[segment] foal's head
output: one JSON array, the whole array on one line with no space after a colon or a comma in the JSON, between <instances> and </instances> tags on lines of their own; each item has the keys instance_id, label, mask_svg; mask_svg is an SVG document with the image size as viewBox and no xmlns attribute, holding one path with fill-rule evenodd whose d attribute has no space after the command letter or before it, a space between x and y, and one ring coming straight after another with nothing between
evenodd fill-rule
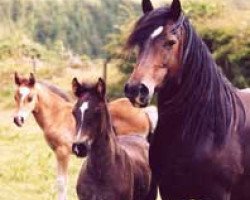
<instances>
[{"instance_id":1,"label":"foal's head","mask_svg":"<svg viewBox=\"0 0 250 200\"><path fill-rule=\"evenodd\" d=\"M35 88L34 89L35 83L35 78L33 74L31 73L29 77L29 78L20 77L16 71L15 76L15 83L17 87L14 97L15 98L16 106L17 110L14 116L14 123L18 126L22 126L25 120L28 116L29 114L35 110L36 106L37 98L37 94Z\"/></svg>"},{"instance_id":2,"label":"foal's head","mask_svg":"<svg viewBox=\"0 0 250 200\"><path fill-rule=\"evenodd\" d=\"M72 82L73 91L78 100L73 110L73 113L76 120L76 124L77 138L75 143L73 143L72 148L73 153L80 157L85 157L90 149L92 144L98 136L100 132L101 132L105 125L105 113L107 112L105 95L106 91L106 86L104 81L100 77L97 83L92 85L80 84L75 77Z\"/></svg>"},{"instance_id":3,"label":"foal's head","mask_svg":"<svg viewBox=\"0 0 250 200\"><path fill-rule=\"evenodd\" d=\"M167 76L177 76L180 70L182 53L183 55L184 31L182 25L184 18L179 0L173 0L172 5L160 8L154 10L150 0L143 0L142 7L144 14L136 24L133 31L129 37L127 44L127 48L138 47L138 51L137 62L129 80L125 86L125 95L136 105L144 107L149 103L155 91L155 89L160 88Z\"/></svg>"}]
</instances>

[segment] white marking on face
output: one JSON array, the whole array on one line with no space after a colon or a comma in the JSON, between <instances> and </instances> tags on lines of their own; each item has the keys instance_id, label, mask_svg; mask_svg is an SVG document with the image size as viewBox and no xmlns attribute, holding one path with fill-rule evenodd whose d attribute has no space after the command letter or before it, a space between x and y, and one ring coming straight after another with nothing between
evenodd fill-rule
<instances>
[{"instance_id":1,"label":"white marking on face","mask_svg":"<svg viewBox=\"0 0 250 200\"><path fill-rule=\"evenodd\" d=\"M163 26L159 26L158 28L154 30L150 37L153 39L162 33L164 29Z\"/></svg>"},{"instance_id":2,"label":"white marking on face","mask_svg":"<svg viewBox=\"0 0 250 200\"><path fill-rule=\"evenodd\" d=\"M80 139L82 128L83 123L84 119L85 112L88 108L89 107L88 102L83 102L81 106L80 105L79 109L81 113L81 119L80 124L81 122L80 127L77 134L77 141Z\"/></svg>"},{"instance_id":3,"label":"white marking on face","mask_svg":"<svg viewBox=\"0 0 250 200\"><path fill-rule=\"evenodd\" d=\"M31 90L27 87L22 86L19 88L20 102L23 102L26 97L30 94ZM20 108L16 114L16 118L17 117L21 118L22 117L25 121L26 119L27 118L29 113L28 112L28 111L23 108Z\"/></svg>"},{"instance_id":4,"label":"white marking on face","mask_svg":"<svg viewBox=\"0 0 250 200\"><path fill-rule=\"evenodd\" d=\"M22 101L26 98L25 97L29 95L31 91L28 87L23 87L23 86L19 88L20 100L21 101Z\"/></svg>"},{"instance_id":5,"label":"white marking on face","mask_svg":"<svg viewBox=\"0 0 250 200\"><path fill-rule=\"evenodd\" d=\"M16 116L19 117L23 117L23 118L25 121L28 116L28 112L24 110L19 110Z\"/></svg>"},{"instance_id":6,"label":"white marking on face","mask_svg":"<svg viewBox=\"0 0 250 200\"><path fill-rule=\"evenodd\" d=\"M143 84L148 88L149 92L149 98L151 99L153 97L155 88L155 84L154 81L147 80L143 80L142 83Z\"/></svg>"}]
</instances>

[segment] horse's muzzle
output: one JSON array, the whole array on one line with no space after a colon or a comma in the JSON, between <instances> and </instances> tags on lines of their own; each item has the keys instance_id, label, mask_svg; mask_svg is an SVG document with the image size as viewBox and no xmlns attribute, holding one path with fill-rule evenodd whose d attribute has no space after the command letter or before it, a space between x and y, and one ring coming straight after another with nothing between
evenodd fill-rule
<instances>
[{"instance_id":1,"label":"horse's muzzle","mask_svg":"<svg viewBox=\"0 0 250 200\"><path fill-rule=\"evenodd\" d=\"M77 157L81 157L82 158L87 156L88 149L87 148L86 144L84 143L73 143L72 146L72 151Z\"/></svg>"},{"instance_id":2,"label":"horse's muzzle","mask_svg":"<svg viewBox=\"0 0 250 200\"><path fill-rule=\"evenodd\" d=\"M141 107L145 107L149 104L150 100L149 95L149 89L143 84L131 85L133 84L126 83L124 89L125 96L129 99L134 106Z\"/></svg>"},{"instance_id":3,"label":"horse's muzzle","mask_svg":"<svg viewBox=\"0 0 250 200\"><path fill-rule=\"evenodd\" d=\"M15 116L13 121L14 121L15 124L19 127L21 127L23 125L24 121L24 117L16 116Z\"/></svg>"}]
</instances>

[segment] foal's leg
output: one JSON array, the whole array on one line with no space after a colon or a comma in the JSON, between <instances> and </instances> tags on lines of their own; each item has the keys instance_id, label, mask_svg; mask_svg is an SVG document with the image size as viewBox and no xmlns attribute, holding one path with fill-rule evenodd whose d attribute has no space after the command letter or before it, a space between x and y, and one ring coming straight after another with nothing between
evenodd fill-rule
<instances>
[{"instance_id":1,"label":"foal's leg","mask_svg":"<svg viewBox=\"0 0 250 200\"><path fill-rule=\"evenodd\" d=\"M58 200L66 200L67 198L67 181L68 165L70 157L70 153L67 148L68 147L63 146L57 148L55 154L56 152L57 164L57 178L58 196Z\"/></svg>"}]
</instances>

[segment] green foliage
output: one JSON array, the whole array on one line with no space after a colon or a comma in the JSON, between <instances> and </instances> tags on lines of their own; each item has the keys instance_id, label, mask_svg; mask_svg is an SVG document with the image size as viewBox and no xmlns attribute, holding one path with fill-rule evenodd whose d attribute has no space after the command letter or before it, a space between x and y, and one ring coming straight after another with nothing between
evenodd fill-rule
<instances>
[{"instance_id":1,"label":"green foliage","mask_svg":"<svg viewBox=\"0 0 250 200\"><path fill-rule=\"evenodd\" d=\"M205 1L203 0L202 2L201 0L197 1L191 0L193 1L189 1L185 2L184 6L185 14L191 18L191 19L196 20L202 19L204 18L218 16L219 12L220 13L222 6L215 2L212 2L208 3Z\"/></svg>"},{"instance_id":2,"label":"green foliage","mask_svg":"<svg viewBox=\"0 0 250 200\"><path fill-rule=\"evenodd\" d=\"M104 0L88 1L76 0L72 1L62 0L47 0L43 1L41 0L37 1L31 0L22 1L16 0L12 0L8 1L0 1L0 11L4 12L1 24L2 27L7 26L9 32L15 31L22 31L36 41L47 46L47 47L52 48L57 41L62 41L66 48L72 49L79 54L86 54L90 56L104 56L104 52L102 51L102 47L106 42L106 35L114 30L115 25L119 23L122 19L119 17L119 6L128 4L127 0Z\"/></svg>"}]
</instances>

